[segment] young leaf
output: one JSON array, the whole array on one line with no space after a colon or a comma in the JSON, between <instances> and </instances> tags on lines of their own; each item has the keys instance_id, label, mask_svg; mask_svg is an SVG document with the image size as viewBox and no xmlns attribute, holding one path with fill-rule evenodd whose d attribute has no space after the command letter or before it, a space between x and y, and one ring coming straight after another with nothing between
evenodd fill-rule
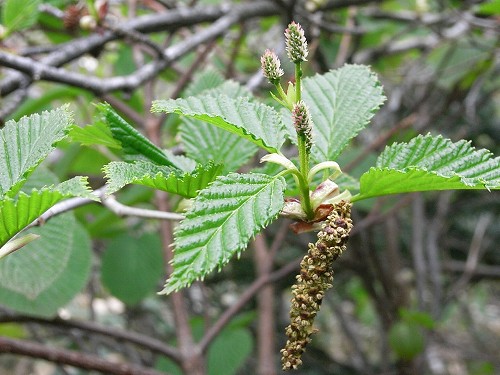
<instances>
[{"instance_id":1,"label":"young leaf","mask_svg":"<svg viewBox=\"0 0 500 375\"><path fill-rule=\"evenodd\" d=\"M285 134L281 118L273 108L262 104L253 103L249 99L244 97L234 98L223 95L215 97L207 94L197 97L191 97L183 99L154 101L152 112L176 113L185 116L201 120L224 129L252 142L271 153L278 152L284 141Z\"/></svg>"},{"instance_id":2,"label":"young leaf","mask_svg":"<svg viewBox=\"0 0 500 375\"><path fill-rule=\"evenodd\" d=\"M96 200L97 198L91 194L86 182L86 178L80 177L76 177L51 188L43 188L39 190L33 189L29 195L23 192L20 192L17 200L5 196L0 202L0 247L21 230L31 223L54 204L66 198L78 196Z\"/></svg>"},{"instance_id":3,"label":"young leaf","mask_svg":"<svg viewBox=\"0 0 500 375\"><path fill-rule=\"evenodd\" d=\"M477 150L472 147L469 142L462 140L455 143L440 136L435 137L429 134L424 136L421 135L413 139L408 143L397 143L387 147L379 157L376 165L360 177L360 193L352 199L353 201L382 195L434 190L477 189L500 189L500 158L491 158L492 154L486 149Z\"/></svg>"},{"instance_id":4,"label":"young leaf","mask_svg":"<svg viewBox=\"0 0 500 375\"><path fill-rule=\"evenodd\" d=\"M257 152L257 148L255 144L242 139L237 135L202 121L190 118L184 117L179 127L179 133L187 155L203 164L212 160L217 163L223 164L223 170L225 173L238 170L243 165ZM243 87L234 81L227 81L215 87L207 87L210 83L214 84L220 81L212 79L210 80L203 80L203 82L195 82L195 88L205 88L202 95L208 95L217 96L222 94L231 97L248 96L252 95ZM190 88L189 92L197 92ZM205 77L204 74L200 79ZM207 78L211 78L209 74Z\"/></svg>"},{"instance_id":5,"label":"young leaf","mask_svg":"<svg viewBox=\"0 0 500 375\"><path fill-rule=\"evenodd\" d=\"M120 142L125 153L131 156L143 156L160 165L165 165L177 168L177 167L166 155L161 149L157 147L114 111L114 110L108 103L100 103L97 107L103 117L103 119L109 127L114 138Z\"/></svg>"},{"instance_id":6,"label":"young leaf","mask_svg":"<svg viewBox=\"0 0 500 375\"><path fill-rule=\"evenodd\" d=\"M28 177L43 159L54 149L53 144L65 137L66 131L72 123L72 114L67 110L67 106L63 107L52 111L21 118L18 122L12 121L8 121L3 129L0 129L0 197L7 196L14 197Z\"/></svg>"},{"instance_id":7,"label":"young leaf","mask_svg":"<svg viewBox=\"0 0 500 375\"><path fill-rule=\"evenodd\" d=\"M146 161L137 161L133 163L119 162L112 162L104 167L104 171L108 180L107 194L111 194L129 183L138 184L180 195L186 198L192 198L196 196L198 191L204 188L220 174L222 166L211 163L204 165L198 165L192 172L184 172L164 166L160 166Z\"/></svg>"},{"instance_id":8,"label":"young leaf","mask_svg":"<svg viewBox=\"0 0 500 375\"><path fill-rule=\"evenodd\" d=\"M280 176L269 176L261 174L239 174L233 173L219 178L199 193L192 207L186 214L186 219L181 222L175 234L175 251L173 261L174 270L161 293L171 293L191 284L194 280L203 278L215 268L224 266L234 254L239 255L246 247L249 240L276 218L283 206L283 192L285 188L285 180Z\"/></svg>"},{"instance_id":9,"label":"young leaf","mask_svg":"<svg viewBox=\"0 0 500 375\"><path fill-rule=\"evenodd\" d=\"M370 71L368 67L359 65L346 65L342 68L320 75L303 79L303 99L309 107L314 125L313 131L315 144L312 149L313 157L316 162L335 160L351 139L357 135L368 123L375 113L385 100L380 83L374 73Z\"/></svg>"},{"instance_id":10,"label":"young leaf","mask_svg":"<svg viewBox=\"0 0 500 375\"><path fill-rule=\"evenodd\" d=\"M78 142L83 145L90 146L99 144L108 147L108 148L121 149L121 144L118 140L114 139L110 129L104 122L100 121L96 121L92 124L88 125L84 127L80 127L75 125L72 126L68 134L74 142Z\"/></svg>"}]
</instances>

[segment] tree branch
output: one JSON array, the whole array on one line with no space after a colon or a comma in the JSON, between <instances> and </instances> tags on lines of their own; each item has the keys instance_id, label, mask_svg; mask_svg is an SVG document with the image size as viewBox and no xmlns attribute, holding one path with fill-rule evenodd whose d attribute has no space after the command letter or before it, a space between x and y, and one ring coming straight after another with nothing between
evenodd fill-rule
<instances>
[{"instance_id":1,"label":"tree branch","mask_svg":"<svg viewBox=\"0 0 500 375\"><path fill-rule=\"evenodd\" d=\"M20 315L22 316L8 314L0 317L0 323L12 322L21 323L35 323L45 325L51 325L59 328L78 329L82 331L96 333L119 340L126 341L166 356L177 362L179 361L179 354L177 349L165 344L161 341L151 337L140 334L140 333L113 328L87 321L70 320L58 318L50 319L46 319Z\"/></svg>"},{"instance_id":2,"label":"tree branch","mask_svg":"<svg viewBox=\"0 0 500 375\"><path fill-rule=\"evenodd\" d=\"M260 16L270 16L279 12L279 8L270 2L266 1L248 3L226 6L228 5L210 7L200 6L188 9L182 8L163 13L148 15L137 18L123 24L120 28L146 33L165 31L174 31L182 27L195 25L200 23L217 21L204 31L198 33L186 41L164 51L164 59L151 63L140 69L131 76L111 78L105 81L92 76L87 86L83 78L90 79L86 76L52 68L59 67L89 52L123 36L123 33L107 31L100 34L95 34L66 43L60 48L38 61L32 60L16 60L8 57L5 53L1 51L0 63L10 61L9 65L5 65L29 74L27 76L18 72L14 72L0 83L0 96L5 96L19 88L23 82L27 87L35 78L76 85L100 94L116 90L129 90L152 78L172 62L190 51L197 46L218 36L233 24L245 19ZM27 62L40 67L38 68L26 66ZM67 73L71 74L65 82L63 75ZM20 63L19 67L14 63Z\"/></svg>"},{"instance_id":3,"label":"tree branch","mask_svg":"<svg viewBox=\"0 0 500 375\"><path fill-rule=\"evenodd\" d=\"M114 196L107 196L101 195L102 204L115 214L121 216L133 216L153 219L170 220L175 220L179 221L184 219L184 215L176 213L145 209L127 206L122 204L115 199Z\"/></svg>"},{"instance_id":4,"label":"tree branch","mask_svg":"<svg viewBox=\"0 0 500 375\"><path fill-rule=\"evenodd\" d=\"M23 340L13 339L4 337L0 337L0 353L5 353L16 354L36 358L44 359L54 363L69 365L83 369L98 371L106 374L117 375L164 375L166 374L152 370L129 364L112 362L105 360L93 355L83 354L78 352L61 349L50 348L45 345Z\"/></svg>"},{"instance_id":5,"label":"tree branch","mask_svg":"<svg viewBox=\"0 0 500 375\"><path fill-rule=\"evenodd\" d=\"M226 310L224 312L214 324L208 329L203 337L198 344L201 351L205 352L210 344L216 337L218 334L242 308L260 291L263 286L278 280L299 269L299 264L302 257L300 257L290 262L278 270L272 273L264 275L255 280L245 291L240 297L238 301Z\"/></svg>"}]
</instances>

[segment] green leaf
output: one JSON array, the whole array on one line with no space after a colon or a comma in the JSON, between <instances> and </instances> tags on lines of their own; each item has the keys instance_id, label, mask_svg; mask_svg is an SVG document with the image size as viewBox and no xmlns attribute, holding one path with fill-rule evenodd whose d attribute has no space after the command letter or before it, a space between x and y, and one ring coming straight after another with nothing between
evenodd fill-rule
<instances>
[{"instance_id":1,"label":"green leaf","mask_svg":"<svg viewBox=\"0 0 500 375\"><path fill-rule=\"evenodd\" d=\"M114 139L110 129L104 122L100 121L95 121L94 123L83 127L75 126L77 125L72 126L69 132L69 135L74 142L78 142L85 146L101 145L105 146L109 148L120 149L122 148L121 143L115 139Z\"/></svg>"},{"instance_id":2,"label":"green leaf","mask_svg":"<svg viewBox=\"0 0 500 375\"><path fill-rule=\"evenodd\" d=\"M341 68L322 75L319 74L303 80L303 99L310 109L311 114L314 125L313 132L314 136L313 157L316 162L335 160L352 138L367 125L375 113L385 100L381 86L376 76L368 67L359 65L346 65Z\"/></svg>"},{"instance_id":3,"label":"green leaf","mask_svg":"<svg viewBox=\"0 0 500 375\"><path fill-rule=\"evenodd\" d=\"M121 143L123 149L126 154L134 157L139 156L143 156L156 163L156 164L177 167L166 155L161 149L156 146L139 132L131 125L118 115L110 105L106 103L101 103L97 105L98 111L102 114L103 120L109 127L114 138Z\"/></svg>"},{"instance_id":4,"label":"green leaf","mask_svg":"<svg viewBox=\"0 0 500 375\"><path fill-rule=\"evenodd\" d=\"M181 140L185 148L187 155L201 163L205 163L210 160L223 165L223 169L225 173L238 170L242 166L256 153L257 148L253 143L243 140L234 134L200 121L185 118L180 128L180 132Z\"/></svg>"},{"instance_id":5,"label":"green leaf","mask_svg":"<svg viewBox=\"0 0 500 375\"><path fill-rule=\"evenodd\" d=\"M0 247L2 246L17 233L31 223L43 213L58 202L66 198L78 196L98 200L91 193L87 185L86 177L75 177L56 186L43 188L39 190L33 189L29 195L23 192L19 193L17 200L7 197L0 201Z\"/></svg>"},{"instance_id":6,"label":"green leaf","mask_svg":"<svg viewBox=\"0 0 500 375\"><path fill-rule=\"evenodd\" d=\"M111 194L128 184L138 184L180 195L186 198L192 198L196 196L198 191L204 188L220 174L221 170L221 165L210 163L204 166L199 164L192 172L185 172L164 166L160 166L146 161L137 161L133 163L119 162L112 162L105 166L104 170L108 183L107 193Z\"/></svg>"},{"instance_id":7,"label":"green leaf","mask_svg":"<svg viewBox=\"0 0 500 375\"><path fill-rule=\"evenodd\" d=\"M252 353L252 349L254 345L254 341L247 324L240 326L237 324L232 324L239 318L235 318L232 322L221 331L214 340L208 349L206 358L208 375L235 375L241 372L241 368L247 359ZM166 373L174 375L180 375L184 374L177 364L165 357L159 357L156 363L155 368ZM198 318L194 318L190 320L191 330L195 339L200 340L203 336L206 327L205 320ZM178 341L172 340L170 344L176 346Z\"/></svg>"},{"instance_id":8,"label":"green leaf","mask_svg":"<svg viewBox=\"0 0 500 375\"><path fill-rule=\"evenodd\" d=\"M240 174L232 173L226 176L220 176L210 185L199 193L186 217L180 224L175 233L175 251L173 261L174 270L162 293L171 293L191 284L194 280L203 278L216 267L221 267L227 263L234 254L238 255L246 248L248 241L262 229L268 225L276 218L283 206L284 200L283 192L285 188L285 180L280 176L269 176L262 174Z\"/></svg>"},{"instance_id":9,"label":"green leaf","mask_svg":"<svg viewBox=\"0 0 500 375\"><path fill-rule=\"evenodd\" d=\"M352 201L383 195L422 191L466 189L500 189L500 158L491 158L492 154L486 149L477 150L471 146L469 141L461 140L455 143L440 136L435 137L429 134L424 136L421 135L413 139L408 143L397 143L387 147L379 157L376 165L360 177L360 194L354 197Z\"/></svg>"},{"instance_id":10,"label":"green leaf","mask_svg":"<svg viewBox=\"0 0 500 375\"><path fill-rule=\"evenodd\" d=\"M500 0L491 0L487 2L476 6L477 8L477 13L483 15L487 16L491 16L500 14Z\"/></svg>"},{"instance_id":11,"label":"green leaf","mask_svg":"<svg viewBox=\"0 0 500 375\"><path fill-rule=\"evenodd\" d=\"M7 196L13 197L19 190L27 178L45 157L54 149L53 144L65 137L66 130L68 129L72 121L72 117L66 106L52 111L21 118L18 122L12 121L8 121L3 129L0 130L0 197Z\"/></svg>"},{"instance_id":12,"label":"green leaf","mask_svg":"<svg viewBox=\"0 0 500 375\"><path fill-rule=\"evenodd\" d=\"M169 159L170 160L175 163L176 166L180 169L186 172L190 172L194 170L195 169L197 165L196 161L190 158L183 155L177 155L173 154L173 152L169 150L164 150L165 153ZM206 162L208 163L210 160Z\"/></svg>"},{"instance_id":13,"label":"green leaf","mask_svg":"<svg viewBox=\"0 0 500 375\"><path fill-rule=\"evenodd\" d=\"M158 235L147 234L137 238L126 235L121 235L111 242L106 248L102 256L101 275L104 286L108 288L112 295L118 298L128 305L134 305L138 303L147 296L153 294L156 290L157 285L164 272L161 242ZM136 275L133 282L131 282L130 275Z\"/></svg>"},{"instance_id":14,"label":"green leaf","mask_svg":"<svg viewBox=\"0 0 500 375\"><path fill-rule=\"evenodd\" d=\"M273 108L262 104L252 103L249 98L243 97L234 98L224 95L220 95L216 97L207 94L197 97L191 97L183 99L155 101L151 110L154 112L176 113L185 116L204 121L228 131L254 143L260 147L271 153L278 152L284 141L285 134L281 118Z\"/></svg>"},{"instance_id":15,"label":"green leaf","mask_svg":"<svg viewBox=\"0 0 500 375\"><path fill-rule=\"evenodd\" d=\"M58 309L70 301L81 289L87 281L90 271L91 259L90 240L84 229L76 221L70 212L53 218L40 228L34 228L30 231L42 237L5 258L0 263L0 304L16 311L31 315L50 317L55 315Z\"/></svg>"},{"instance_id":16,"label":"green leaf","mask_svg":"<svg viewBox=\"0 0 500 375\"><path fill-rule=\"evenodd\" d=\"M2 22L7 31L8 34L12 32L28 28L35 24L39 15L38 7L41 2L40 0L5 0L2 9Z\"/></svg>"},{"instance_id":17,"label":"green leaf","mask_svg":"<svg viewBox=\"0 0 500 375\"><path fill-rule=\"evenodd\" d=\"M421 353L425 347L425 340L422 331L418 325L402 321L398 321L390 328L389 335L389 345L398 358L409 361Z\"/></svg>"},{"instance_id":18,"label":"green leaf","mask_svg":"<svg viewBox=\"0 0 500 375\"><path fill-rule=\"evenodd\" d=\"M253 339L248 329L242 328L231 328L231 327L222 331L209 348L208 353L208 374L213 375L233 375L237 374L239 369L242 367L246 360L252 352L253 343ZM224 352L224 356L220 354Z\"/></svg>"},{"instance_id":19,"label":"green leaf","mask_svg":"<svg viewBox=\"0 0 500 375\"><path fill-rule=\"evenodd\" d=\"M183 117L182 122L179 128L179 133L187 155L194 159L200 163L205 164L212 160L216 163L223 164L223 169L224 173L238 170L242 166L257 152L257 147L252 143L242 139L237 135L220 128L199 120ZM219 81L212 78L208 80L209 77L201 83L195 82L195 88L204 88L203 94L208 95L217 96L223 94L231 97L250 96L250 94L245 88L233 81L227 81L216 87L206 87ZM195 92L194 88L188 92Z\"/></svg>"},{"instance_id":20,"label":"green leaf","mask_svg":"<svg viewBox=\"0 0 500 375\"><path fill-rule=\"evenodd\" d=\"M184 97L193 96L198 95L206 90L214 88L223 84L224 83L224 79L223 75L219 72L213 69L206 69L195 75L193 81L188 85L183 94Z\"/></svg>"},{"instance_id":21,"label":"green leaf","mask_svg":"<svg viewBox=\"0 0 500 375\"><path fill-rule=\"evenodd\" d=\"M415 310L403 309L398 310L402 321L411 324L415 324L428 329L432 329L436 326L436 322L429 313Z\"/></svg>"}]
</instances>

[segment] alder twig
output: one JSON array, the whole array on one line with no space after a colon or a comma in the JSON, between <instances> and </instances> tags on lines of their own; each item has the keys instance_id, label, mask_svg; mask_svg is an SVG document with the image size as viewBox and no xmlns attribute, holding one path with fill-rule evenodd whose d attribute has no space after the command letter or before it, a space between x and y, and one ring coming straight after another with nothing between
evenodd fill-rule
<instances>
[{"instance_id":1,"label":"alder twig","mask_svg":"<svg viewBox=\"0 0 500 375\"><path fill-rule=\"evenodd\" d=\"M156 210L145 209L127 206L120 203L111 195L109 196L101 195L101 200L102 204L115 214L119 216L132 216L153 219L170 220L179 221L184 219L184 215L176 213L171 212L167 212Z\"/></svg>"},{"instance_id":2,"label":"alder twig","mask_svg":"<svg viewBox=\"0 0 500 375\"><path fill-rule=\"evenodd\" d=\"M275 343L275 333L274 292L274 287L271 283L261 288L257 296L258 315L257 336L257 355L258 359L257 370L257 375L276 375L276 367L274 363ZM273 265L273 261L272 254L266 243L265 235L262 233L257 235L253 243L254 251L254 262L258 277L265 277L271 272Z\"/></svg>"},{"instance_id":3,"label":"alder twig","mask_svg":"<svg viewBox=\"0 0 500 375\"><path fill-rule=\"evenodd\" d=\"M34 323L44 325L50 325L58 328L77 329L82 331L95 333L118 340L129 342L155 352L166 356L177 362L179 361L179 355L178 350L152 337L141 334L137 332L123 330L101 325L93 322L64 319L61 318L47 319L21 315L7 314L0 316L0 323L14 322L19 323Z\"/></svg>"},{"instance_id":4,"label":"alder twig","mask_svg":"<svg viewBox=\"0 0 500 375\"><path fill-rule=\"evenodd\" d=\"M5 96L20 87L21 84L29 85L32 81L40 79L67 84L83 88L101 95L108 92L119 90L131 91L157 75L170 64L198 46L219 36L231 26L245 19L256 17L275 15L280 10L273 4L266 1L260 1L249 4L244 3L231 6L216 6L212 7L200 6L189 9L173 10L169 12L139 17L123 24L122 29L134 30L144 33L149 33L159 31L172 31L184 26L190 26L204 22L213 22L209 27L185 40L163 51L162 58L146 65L129 76L101 79L72 72L59 67L109 42L120 38L119 33L108 31L85 38L76 39L38 61L13 55L0 51L0 65L6 66L16 70L0 83L0 96Z\"/></svg>"},{"instance_id":5,"label":"alder twig","mask_svg":"<svg viewBox=\"0 0 500 375\"><path fill-rule=\"evenodd\" d=\"M269 274L259 277L251 284L234 304L226 310L224 312L212 326L208 329L203 337L198 344L199 350L205 353L212 341L216 338L218 334L231 320L260 290L263 286L276 281L284 277L293 272L296 272L299 267L299 264L302 257L300 257L290 262L281 268Z\"/></svg>"},{"instance_id":6,"label":"alder twig","mask_svg":"<svg viewBox=\"0 0 500 375\"><path fill-rule=\"evenodd\" d=\"M483 240L489 225L493 218L490 213L484 213L479 218L475 227L463 273L450 290L446 299L448 301L460 293L471 279L474 274L479 262L480 258Z\"/></svg>"},{"instance_id":7,"label":"alder twig","mask_svg":"<svg viewBox=\"0 0 500 375\"><path fill-rule=\"evenodd\" d=\"M97 371L105 374L116 375L166 375L164 373L130 364L113 362L105 360L97 356L63 349L51 348L45 345L25 340L14 339L0 336L0 353L7 353L20 355L47 360L54 363L69 365L83 369Z\"/></svg>"}]
</instances>

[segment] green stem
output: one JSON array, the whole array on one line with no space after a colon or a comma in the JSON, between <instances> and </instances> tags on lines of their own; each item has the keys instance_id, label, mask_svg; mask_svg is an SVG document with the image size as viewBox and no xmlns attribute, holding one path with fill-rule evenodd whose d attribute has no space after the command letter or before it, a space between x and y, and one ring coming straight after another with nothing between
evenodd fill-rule
<instances>
[{"instance_id":1,"label":"green stem","mask_svg":"<svg viewBox=\"0 0 500 375\"><path fill-rule=\"evenodd\" d=\"M309 154L306 147L306 140L304 134L297 134L298 138L299 167L301 178L299 178L299 184L302 208L306 214L309 221L314 218L314 212L310 201L309 190L309 186L307 181L309 170ZM296 103L301 101L301 81L302 75L301 62L295 63L295 95Z\"/></svg>"},{"instance_id":2,"label":"green stem","mask_svg":"<svg viewBox=\"0 0 500 375\"><path fill-rule=\"evenodd\" d=\"M297 62L299 63L295 63L295 78L296 98L296 102L299 102L301 99L301 79L302 75L301 62Z\"/></svg>"},{"instance_id":3,"label":"green stem","mask_svg":"<svg viewBox=\"0 0 500 375\"><path fill-rule=\"evenodd\" d=\"M309 186L307 182L307 178L309 171L309 155L306 149L305 143L306 141L304 136L298 133L298 140L299 162L299 169L301 177L299 180L299 184L301 199L301 204L303 209L306 214L308 219L311 220L314 216L314 212L310 201L309 190Z\"/></svg>"}]
</instances>

